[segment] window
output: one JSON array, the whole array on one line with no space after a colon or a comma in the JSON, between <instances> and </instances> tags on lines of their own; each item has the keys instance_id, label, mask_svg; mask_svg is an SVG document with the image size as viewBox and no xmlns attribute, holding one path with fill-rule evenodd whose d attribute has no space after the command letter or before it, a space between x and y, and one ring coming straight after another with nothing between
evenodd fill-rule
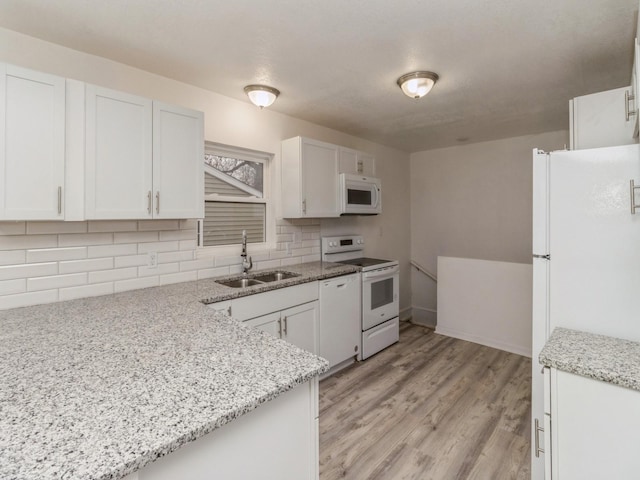
<instances>
[{"instance_id":1,"label":"window","mask_svg":"<svg viewBox=\"0 0 640 480\"><path fill-rule=\"evenodd\" d=\"M268 166L271 155L233 147L228 147L205 141L205 156L204 160L205 176L205 217L200 225L200 246L207 247L241 244L242 231L246 230L249 243L267 243L267 222L269 214L267 191L265 187L268 183Z\"/></svg>"}]
</instances>

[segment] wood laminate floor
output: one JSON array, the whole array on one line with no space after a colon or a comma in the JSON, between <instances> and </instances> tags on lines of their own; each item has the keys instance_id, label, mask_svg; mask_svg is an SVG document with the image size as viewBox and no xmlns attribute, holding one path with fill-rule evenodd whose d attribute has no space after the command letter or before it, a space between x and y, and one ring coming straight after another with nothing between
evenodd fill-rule
<instances>
[{"instance_id":1,"label":"wood laminate floor","mask_svg":"<svg viewBox=\"0 0 640 480\"><path fill-rule=\"evenodd\" d=\"M414 479L427 480L472 479L488 480L509 479L530 479L530 405L531 359L476 344L439 335L426 328L401 321L400 342L364 362L355 364L320 382L320 479L379 480Z\"/></svg>"}]
</instances>

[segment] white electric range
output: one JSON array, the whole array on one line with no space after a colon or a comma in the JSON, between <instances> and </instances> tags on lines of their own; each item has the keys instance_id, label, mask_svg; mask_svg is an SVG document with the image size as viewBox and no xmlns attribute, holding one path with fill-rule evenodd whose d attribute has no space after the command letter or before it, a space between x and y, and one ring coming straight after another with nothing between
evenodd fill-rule
<instances>
[{"instance_id":1,"label":"white electric range","mask_svg":"<svg viewBox=\"0 0 640 480\"><path fill-rule=\"evenodd\" d=\"M362 337L361 352L363 360L391 345L399 340L399 262L394 260L386 260L364 257L365 240L363 236L355 235L344 235L346 236L322 237L322 261L353 265L362 267L361 280L362 308L361 321Z\"/></svg>"}]
</instances>

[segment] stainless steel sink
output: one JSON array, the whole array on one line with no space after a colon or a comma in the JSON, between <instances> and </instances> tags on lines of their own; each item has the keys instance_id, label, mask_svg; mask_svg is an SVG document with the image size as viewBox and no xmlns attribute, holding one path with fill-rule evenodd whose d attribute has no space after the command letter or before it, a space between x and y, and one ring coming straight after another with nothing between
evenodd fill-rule
<instances>
[{"instance_id":1,"label":"stainless steel sink","mask_svg":"<svg viewBox=\"0 0 640 480\"><path fill-rule=\"evenodd\" d=\"M251 278L242 278L238 279L217 281L215 282L232 288L244 288L265 283L265 282Z\"/></svg>"},{"instance_id":2,"label":"stainless steel sink","mask_svg":"<svg viewBox=\"0 0 640 480\"><path fill-rule=\"evenodd\" d=\"M291 278L297 277L301 275L299 274L283 271L277 271L275 272L271 272L260 275L255 275L251 278L264 282L269 282L278 281Z\"/></svg>"},{"instance_id":3,"label":"stainless steel sink","mask_svg":"<svg viewBox=\"0 0 640 480\"><path fill-rule=\"evenodd\" d=\"M301 276L299 274L283 271L276 271L262 274L255 274L248 278L241 278L229 280L218 280L215 282L232 288L243 288L286 279Z\"/></svg>"}]
</instances>

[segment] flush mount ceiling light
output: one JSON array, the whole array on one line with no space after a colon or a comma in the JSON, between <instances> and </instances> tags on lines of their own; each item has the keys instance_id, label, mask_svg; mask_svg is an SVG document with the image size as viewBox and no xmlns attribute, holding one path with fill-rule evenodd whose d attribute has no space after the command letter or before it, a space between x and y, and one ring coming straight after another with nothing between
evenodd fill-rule
<instances>
[{"instance_id":1,"label":"flush mount ceiling light","mask_svg":"<svg viewBox=\"0 0 640 480\"><path fill-rule=\"evenodd\" d=\"M253 104L261 108L267 107L274 103L274 102L280 93L277 89L268 86L260 85L249 85L243 88L245 93L246 93Z\"/></svg>"},{"instance_id":2,"label":"flush mount ceiling light","mask_svg":"<svg viewBox=\"0 0 640 480\"><path fill-rule=\"evenodd\" d=\"M423 97L430 91L439 78L439 76L435 73L427 71L417 71L402 75L397 81L397 84L408 97L416 99Z\"/></svg>"}]
</instances>

